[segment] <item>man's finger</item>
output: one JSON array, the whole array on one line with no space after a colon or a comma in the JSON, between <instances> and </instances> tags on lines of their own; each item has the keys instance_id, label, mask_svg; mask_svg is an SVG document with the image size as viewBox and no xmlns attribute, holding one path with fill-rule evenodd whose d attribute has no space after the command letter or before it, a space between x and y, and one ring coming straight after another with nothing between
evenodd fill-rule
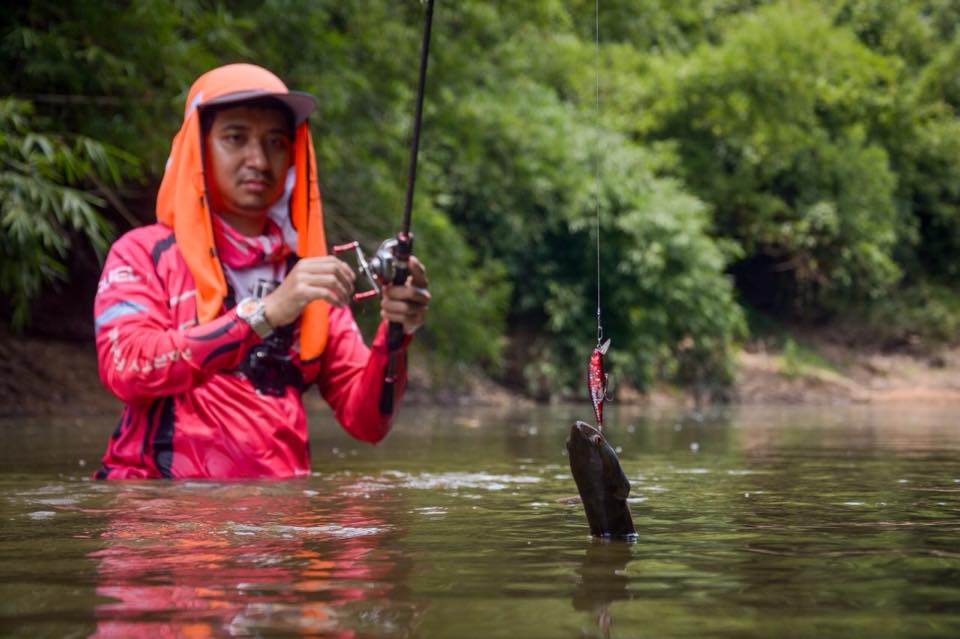
<instances>
[{"instance_id":1,"label":"man's finger","mask_svg":"<svg viewBox=\"0 0 960 639\"><path fill-rule=\"evenodd\" d=\"M410 305L406 302L398 300L385 299L381 303L381 308L385 311L399 317L405 315Z\"/></svg>"},{"instance_id":2,"label":"man's finger","mask_svg":"<svg viewBox=\"0 0 960 639\"><path fill-rule=\"evenodd\" d=\"M356 278L356 273L348 264L333 256L321 256L323 257L303 258L298 262L296 268L306 275L314 276L328 274L335 276L346 284L352 284Z\"/></svg>"},{"instance_id":3,"label":"man's finger","mask_svg":"<svg viewBox=\"0 0 960 639\"><path fill-rule=\"evenodd\" d=\"M410 267L410 277L407 281L417 287L423 288L427 288L429 284L426 274L426 267L415 256L411 256L409 261Z\"/></svg>"},{"instance_id":4,"label":"man's finger","mask_svg":"<svg viewBox=\"0 0 960 639\"><path fill-rule=\"evenodd\" d=\"M385 305L381 307L382 313L392 321L401 322L406 324L415 323L422 323L422 319L426 313L426 306L402 305Z\"/></svg>"},{"instance_id":5,"label":"man's finger","mask_svg":"<svg viewBox=\"0 0 960 639\"><path fill-rule=\"evenodd\" d=\"M431 294L427 289L408 285L406 286L392 286L384 288L384 297L390 299L408 301L420 304L427 304L431 298Z\"/></svg>"},{"instance_id":6,"label":"man's finger","mask_svg":"<svg viewBox=\"0 0 960 639\"><path fill-rule=\"evenodd\" d=\"M345 303L349 302L354 290L353 282L344 280L343 278L334 273L325 272L317 274L309 274L305 275L305 281L308 287L312 289L323 288L329 290L343 300L341 303Z\"/></svg>"},{"instance_id":7,"label":"man's finger","mask_svg":"<svg viewBox=\"0 0 960 639\"><path fill-rule=\"evenodd\" d=\"M343 287L335 278L327 277L325 281L317 282L312 282L307 285L308 296L311 300L322 299L338 306L348 305L352 297L352 292L343 288Z\"/></svg>"},{"instance_id":8,"label":"man's finger","mask_svg":"<svg viewBox=\"0 0 960 639\"><path fill-rule=\"evenodd\" d=\"M351 295L344 293L344 292L332 289L326 289L326 295L322 298L337 306L345 306L349 304L351 300Z\"/></svg>"}]
</instances>

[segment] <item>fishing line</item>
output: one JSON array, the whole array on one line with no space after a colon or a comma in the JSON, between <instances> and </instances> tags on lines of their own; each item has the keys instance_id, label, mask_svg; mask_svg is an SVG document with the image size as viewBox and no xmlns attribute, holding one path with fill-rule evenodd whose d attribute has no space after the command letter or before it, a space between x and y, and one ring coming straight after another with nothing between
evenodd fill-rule
<instances>
[{"instance_id":1,"label":"fishing line","mask_svg":"<svg viewBox=\"0 0 960 639\"><path fill-rule=\"evenodd\" d=\"M600 270L601 266L600 251L600 122L600 25L599 18L600 4L599 0L595 0L595 119L596 123L595 138L595 221L596 243L596 280L597 302L596 314L597 320L597 344L602 343L603 333L601 313L601 278Z\"/></svg>"}]
</instances>

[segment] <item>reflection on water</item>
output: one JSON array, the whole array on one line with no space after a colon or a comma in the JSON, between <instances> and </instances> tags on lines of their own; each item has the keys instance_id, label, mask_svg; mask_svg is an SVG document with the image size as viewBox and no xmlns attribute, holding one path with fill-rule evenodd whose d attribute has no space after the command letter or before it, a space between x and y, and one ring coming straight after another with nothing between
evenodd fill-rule
<instances>
[{"instance_id":1,"label":"reflection on water","mask_svg":"<svg viewBox=\"0 0 960 639\"><path fill-rule=\"evenodd\" d=\"M612 541L592 540L585 553L578 570L580 577L576 591L573 597L573 605L575 610L590 612L595 618L597 635L590 633L585 636L610 637L612 618L610 611L610 604L615 601L630 598L629 579L625 573L625 568L632 557L631 550L632 543L621 541Z\"/></svg>"},{"instance_id":2,"label":"reflection on water","mask_svg":"<svg viewBox=\"0 0 960 639\"><path fill-rule=\"evenodd\" d=\"M337 480L325 483L326 497L322 500L302 482L218 484L190 483L167 485L152 483L123 487L109 501L101 537L104 547L87 555L96 561L98 595L105 600L96 606L97 637L157 637L159 625L172 636L257 635L279 630L336 637L356 636L349 610L363 609L363 620L374 620L378 634L389 636L394 626L409 627L417 609L397 592L405 585L410 559L382 550L385 541L402 530L387 520L388 514L402 508L395 495L362 493Z\"/></svg>"},{"instance_id":3,"label":"reflection on water","mask_svg":"<svg viewBox=\"0 0 960 639\"><path fill-rule=\"evenodd\" d=\"M950 407L742 409L703 416L630 412L611 413L607 430L632 484L630 505L641 538L634 544L590 541L582 508L566 499L576 493L562 444L578 409L514 411L405 411L395 434L376 448L352 442L324 418L315 419L313 477L287 482L95 482L88 479L113 420L2 421L0 455L0 636L190 637L231 636L418 637L740 637L801 636L941 637L960 634L960 432Z\"/></svg>"}]
</instances>

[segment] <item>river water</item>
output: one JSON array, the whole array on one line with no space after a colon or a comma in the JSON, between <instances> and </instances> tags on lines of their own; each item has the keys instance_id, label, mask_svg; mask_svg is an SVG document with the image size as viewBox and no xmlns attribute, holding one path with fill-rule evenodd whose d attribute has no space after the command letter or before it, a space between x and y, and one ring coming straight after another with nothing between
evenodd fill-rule
<instances>
[{"instance_id":1,"label":"river water","mask_svg":"<svg viewBox=\"0 0 960 639\"><path fill-rule=\"evenodd\" d=\"M564 499L576 493L562 446L574 417L586 418L589 409L447 410L405 409L389 439L374 448L349 439L324 415L312 416L314 475L301 480L234 482L100 482L89 480L116 417L0 421L0 635L7 637L192 637L223 636L418 637L960 637L960 425L951 406L864 406L831 408L732 408L707 414L647 413L609 407L608 435L632 484L630 503L639 536L637 544L591 541L581 507Z\"/></svg>"}]
</instances>

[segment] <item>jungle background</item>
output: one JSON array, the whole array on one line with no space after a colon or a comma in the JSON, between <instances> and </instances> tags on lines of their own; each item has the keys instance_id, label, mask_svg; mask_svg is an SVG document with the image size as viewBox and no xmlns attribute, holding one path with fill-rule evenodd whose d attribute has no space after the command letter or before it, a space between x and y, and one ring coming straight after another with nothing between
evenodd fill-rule
<instances>
[{"instance_id":1,"label":"jungle background","mask_svg":"<svg viewBox=\"0 0 960 639\"><path fill-rule=\"evenodd\" d=\"M925 378L943 391L960 392L953 354L960 326L960 30L960 2L952 0L600 0L600 46L595 45L595 3L588 0L437 0L435 12L413 226L417 252L429 266L434 299L428 325L417 337L418 387L432 398L490 394L501 387L534 399L582 398L585 362L596 339L596 204L599 200L600 279L604 332L613 342L608 362L621 399L671 395L701 400L818 398L861 399L900 376ZM329 241L360 239L369 250L397 231L402 209L423 11L417 0L74 1L13 3L0 16L0 400L5 412L71 406L97 388L91 308L100 266L111 241L131 227L152 222L154 198L188 88L198 75L222 63L245 61L261 64L320 100L312 121ZM364 306L355 310L368 325L377 312Z\"/></svg>"}]
</instances>

